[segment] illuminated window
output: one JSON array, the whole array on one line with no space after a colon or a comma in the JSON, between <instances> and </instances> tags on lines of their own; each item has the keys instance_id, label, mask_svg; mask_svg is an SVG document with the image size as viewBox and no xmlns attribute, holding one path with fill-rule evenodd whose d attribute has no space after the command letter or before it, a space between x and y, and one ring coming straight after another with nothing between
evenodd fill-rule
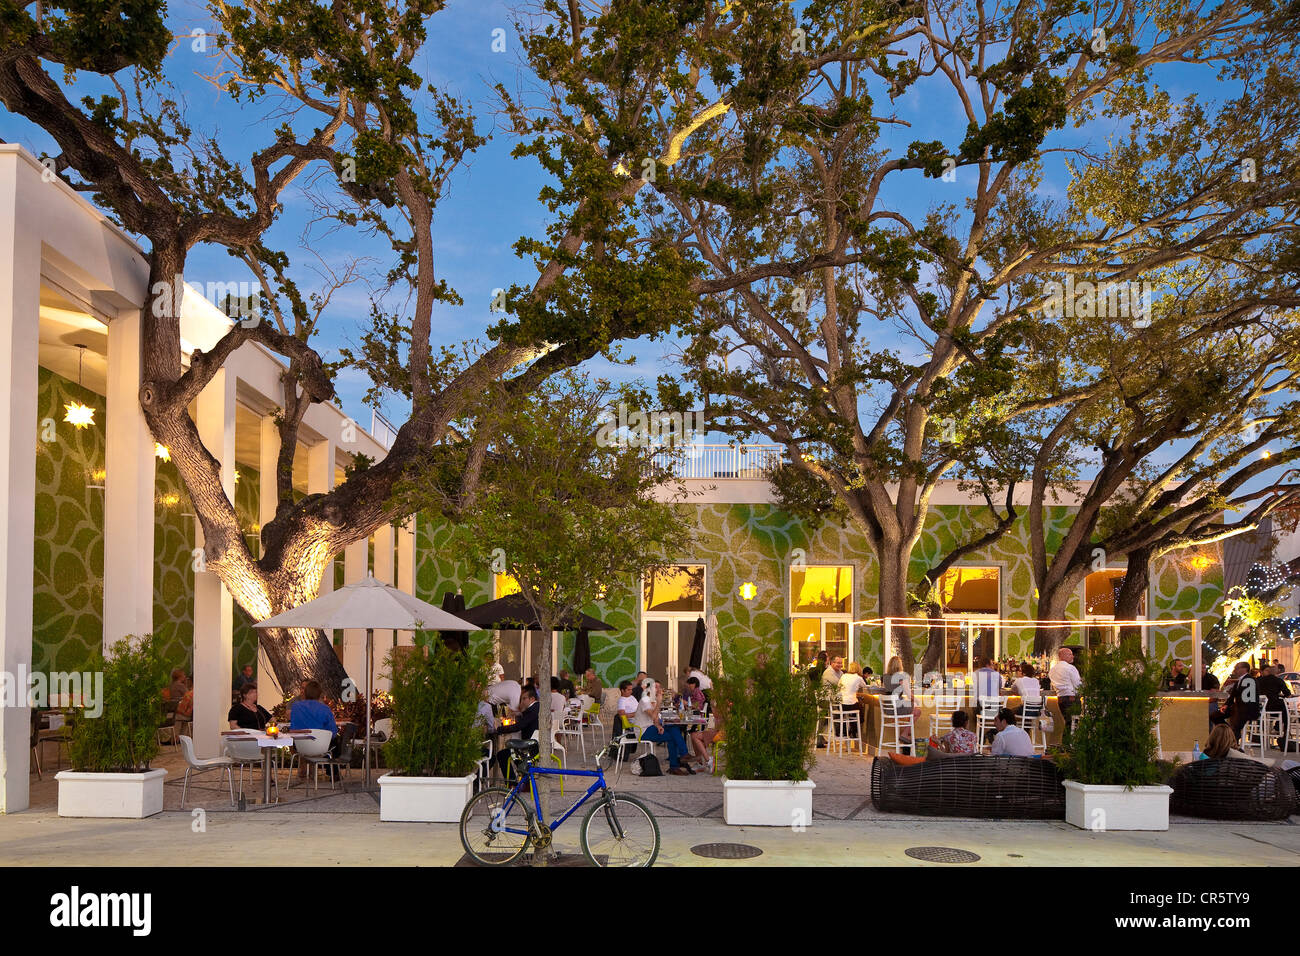
<instances>
[{"instance_id":1,"label":"illuminated window","mask_svg":"<svg viewBox=\"0 0 1300 956\"><path fill-rule=\"evenodd\" d=\"M498 599L521 592L521 587L513 576L505 573L495 574L494 583L495 597Z\"/></svg>"},{"instance_id":2,"label":"illuminated window","mask_svg":"<svg viewBox=\"0 0 1300 956\"><path fill-rule=\"evenodd\" d=\"M1089 617L1114 618L1115 607L1126 576L1126 569L1105 569L1088 574L1084 587L1085 614ZM1141 596L1139 615L1146 615L1146 593Z\"/></svg>"},{"instance_id":3,"label":"illuminated window","mask_svg":"<svg viewBox=\"0 0 1300 956\"><path fill-rule=\"evenodd\" d=\"M938 594L941 605L947 614L1000 614L1000 567L962 567L949 569L938 581Z\"/></svg>"},{"instance_id":4,"label":"illuminated window","mask_svg":"<svg viewBox=\"0 0 1300 956\"><path fill-rule=\"evenodd\" d=\"M705 565L679 565L656 570L646 575L643 584L643 611L650 613L678 612L704 614Z\"/></svg>"},{"instance_id":5,"label":"illuminated window","mask_svg":"<svg viewBox=\"0 0 1300 956\"><path fill-rule=\"evenodd\" d=\"M827 614L850 614L853 582L853 568L849 566L816 566L791 569L791 612L798 614L818 613Z\"/></svg>"}]
</instances>

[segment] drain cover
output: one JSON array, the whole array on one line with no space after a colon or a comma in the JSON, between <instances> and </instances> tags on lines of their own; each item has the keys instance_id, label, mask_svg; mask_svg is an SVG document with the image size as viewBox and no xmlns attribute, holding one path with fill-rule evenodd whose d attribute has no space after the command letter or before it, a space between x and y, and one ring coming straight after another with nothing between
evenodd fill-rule
<instances>
[{"instance_id":1,"label":"drain cover","mask_svg":"<svg viewBox=\"0 0 1300 956\"><path fill-rule=\"evenodd\" d=\"M904 853L910 857L927 862L946 863L968 863L980 860L980 856L972 852L955 848L927 846L907 848Z\"/></svg>"},{"instance_id":2,"label":"drain cover","mask_svg":"<svg viewBox=\"0 0 1300 956\"><path fill-rule=\"evenodd\" d=\"M713 859L747 859L757 857L763 853L762 849L750 845L735 843L713 843L693 846L690 851L697 856Z\"/></svg>"}]
</instances>

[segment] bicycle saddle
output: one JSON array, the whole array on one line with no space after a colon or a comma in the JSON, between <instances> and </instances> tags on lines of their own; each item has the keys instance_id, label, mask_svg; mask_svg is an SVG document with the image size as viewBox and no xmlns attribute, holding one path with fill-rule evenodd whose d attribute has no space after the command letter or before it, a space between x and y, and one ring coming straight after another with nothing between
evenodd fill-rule
<instances>
[{"instance_id":1,"label":"bicycle saddle","mask_svg":"<svg viewBox=\"0 0 1300 956\"><path fill-rule=\"evenodd\" d=\"M540 752L539 743L533 739L525 740L513 739L507 742L507 749L516 755L528 757L534 757L538 756Z\"/></svg>"}]
</instances>

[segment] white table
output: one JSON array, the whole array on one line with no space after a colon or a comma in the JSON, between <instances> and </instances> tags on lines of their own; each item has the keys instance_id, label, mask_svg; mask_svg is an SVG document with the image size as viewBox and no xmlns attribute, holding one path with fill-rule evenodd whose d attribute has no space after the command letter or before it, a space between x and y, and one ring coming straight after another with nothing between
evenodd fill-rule
<instances>
[{"instance_id":1,"label":"white table","mask_svg":"<svg viewBox=\"0 0 1300 956\"><path fill-rule=\"evenodd\" d=\"M244 740L256 740L258 746L262 751L264 778L263 804L271 803L272 755L275 749L291 747L299 736L305 737L312 736L308 733L291 735L286 731L281 731L279 735L274 737L260 731L248 730L238 733L223 734L223 737Z\"/></svg>"}]
</instances>

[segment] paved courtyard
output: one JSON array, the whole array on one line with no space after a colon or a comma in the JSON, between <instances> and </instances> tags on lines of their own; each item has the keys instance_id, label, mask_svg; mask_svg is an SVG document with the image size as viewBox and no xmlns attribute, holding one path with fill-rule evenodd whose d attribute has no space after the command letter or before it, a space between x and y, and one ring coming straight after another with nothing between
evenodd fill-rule
<instances>
[{"instance_id":1,"label":"paved courtyard","mask_svg":"<svg viewBox=\"0 0 1300 956\"><path fill-rule=\"evenodd\" d=\"M975 865L1219 866L1226 860L1258 865L1300 866L1300 820L1275 823L1232 823L1173 818L1169 831L1160 833L1096 833L1080 831L1060 821L1009 822L917 817L876 812L869 798L870 757L820 754L812 775L816 783L813 823L805 830L727 827L722 821L722 777L709 776L642 778L624 772L616 788L643 798L659 818L663 840L661 865L951 865L918 861L904 853L909 847L940 846L970 851L981 857ZM39 784L33 776L32 810L0 818L0 865L151 865L161 861L205 865L454 865L463 857L455 825L379 823L377 795L359 791L360 772L353 772L346 791L282 789L280 804L233 811L224 782L211 773L198 777L184 811L179 810L184 762L168 746L155 765L169 770L164 812L144 821L59 819L52 771ZM690 848L707 843L741 843L760 848L762 855L746 861L712 860L693 854ZM577 827L572 820L556 834L560 854L579 855ZM250 798L260 792L260 776L245 788Z\"/></svg>"}]
</instances>

